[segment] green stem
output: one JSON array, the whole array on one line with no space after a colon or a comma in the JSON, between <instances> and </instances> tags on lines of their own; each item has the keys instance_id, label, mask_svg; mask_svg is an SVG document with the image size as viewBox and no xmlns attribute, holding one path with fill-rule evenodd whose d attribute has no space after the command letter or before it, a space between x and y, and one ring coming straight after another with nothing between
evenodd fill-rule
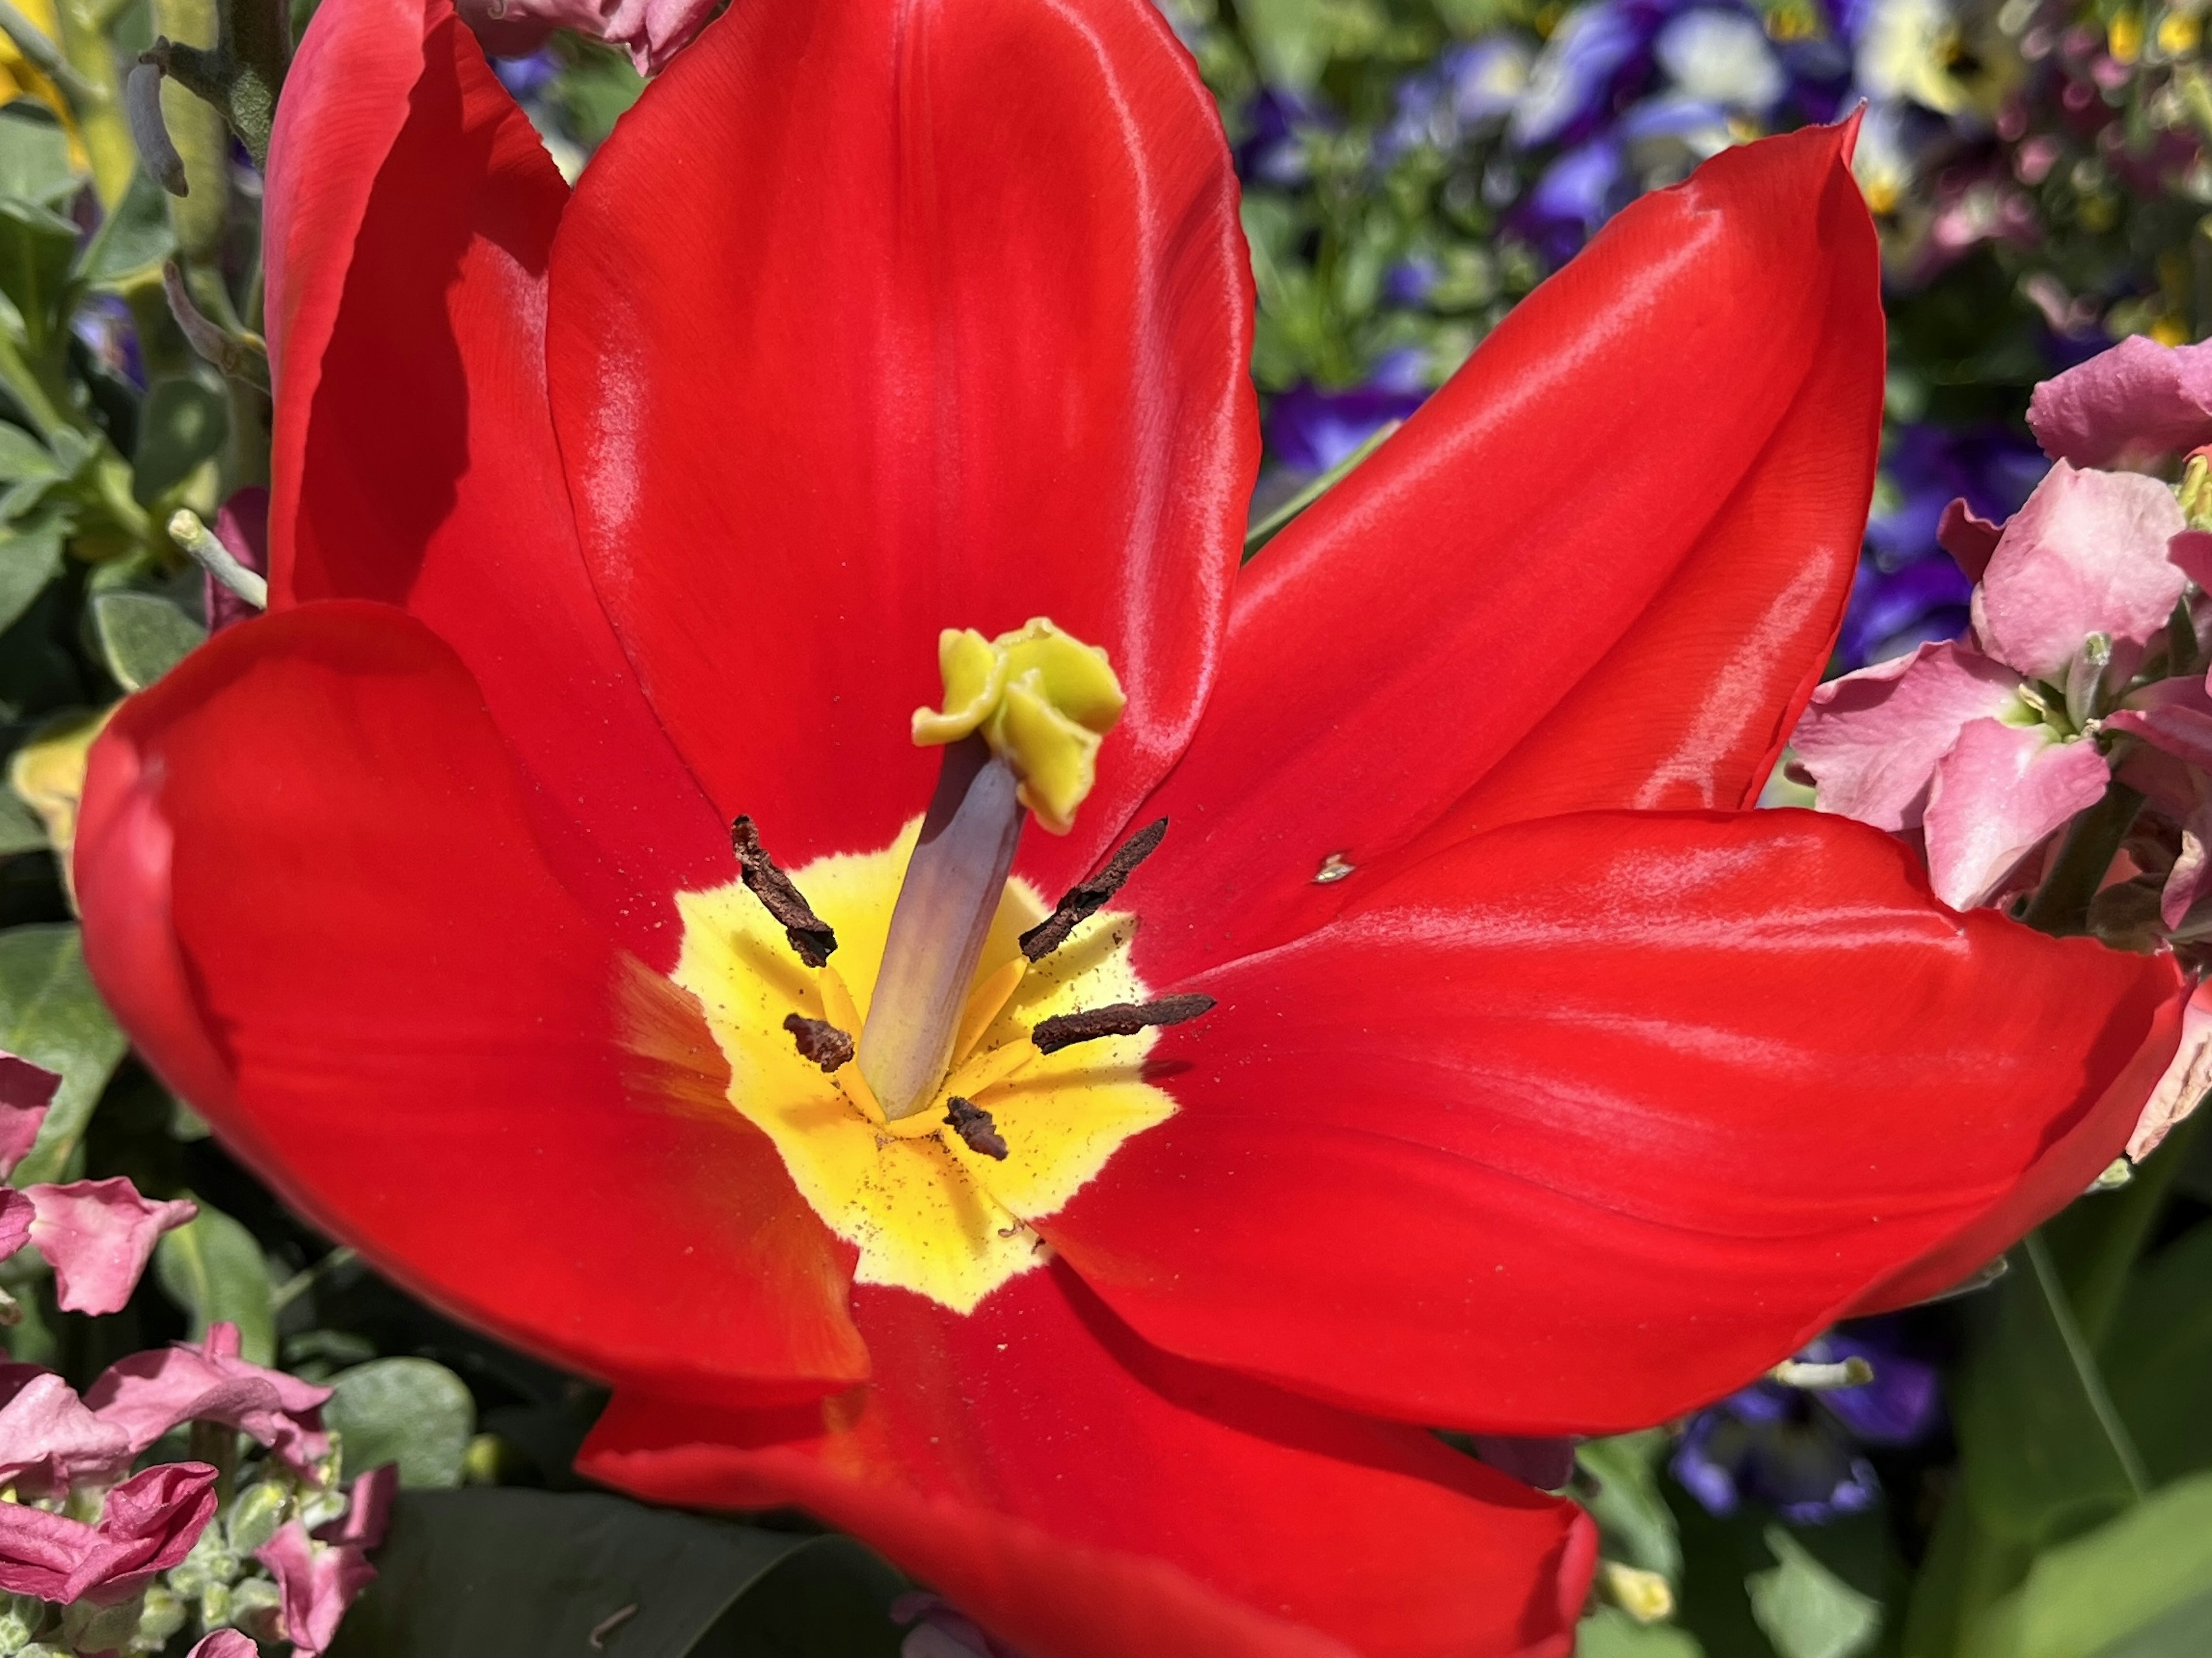
<instances>
[{"instance_id":1,"label":"green stem","mask_svg":"<svg viewBox=\"0 0 2212 1658\"><path fill-rule=\"evenodd\" d=\"M2101 1346L2115 1317L2126 1282L2156 1222L2172 1181L2188 1159L2188 1148L2205 1119L2198 1113L2175 1127L2159 1151L2148 1157L2124 1190L2097 1200L2095 1207L2106 1222L2102 1235L2071 1298L2085 1339L2093 1350Z\"/></svg>"},{"instance_id":2,"label":"green stem","mask_svg":"<svg viewBox=\"0 0 2212 1658\"><path fill-rule=\"evenodd\" d=\"M55 401L49 388L5 330L0 330L0 380L39 429L39 434L50 444L60 432L77 426Z\"/></svg>"},{"instance_id":3,"label":"green stem","mask_svg":"<svg viewBox=\"0 0 2212 1658\"><path fill-rule=\"evenodd\" d=\"M2136 1500L2147 1496L2150 1482L2141 1455L2112 1402L2040 1231L2028 1234L2023 1246L2081 1389Z\"/></svg>"},{"instance_id":4,"label":"green stem","mask_svg":"<svg viewBox=\"0 0 2212 1658\"><path fill-rule=\"evenodd\" d=\"M1376 430L1347 457L1316 479L1248 530L1243 544L1243 557L1249 558L1371 454L1404 422L1393 419Z\"/></svg>"},{"instance_id":5,"label":"green stem","mask_svg":"<svg viewBox=\"0 0 2212 1658\"><path fill-rule=\"evenodd\" d=\"M2089 907L2143 803L2142 793L2115 780L2099 804L2078 817L2066 836L2057 862L2021 917L2026 925L2057 936L2085 932Z\"/></svg>"}]
</instances>

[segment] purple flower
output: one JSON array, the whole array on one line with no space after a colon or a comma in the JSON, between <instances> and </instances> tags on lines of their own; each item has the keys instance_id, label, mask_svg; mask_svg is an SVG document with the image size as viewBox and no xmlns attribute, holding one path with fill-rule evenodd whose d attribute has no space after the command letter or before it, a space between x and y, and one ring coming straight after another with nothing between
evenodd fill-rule
<instances>
[{"instance_id":1,"label":"purple flower","mask_svg":"<svg viewBox=\"0 0 2212 1658\"><path fill-rule=\"evenodd\" d=\"M1344 462L1386 423L1409 416L1428 397L1428 388L1418 383L1418 358L1409 353L1386 356L1367 384L1345 391L1328 391L1307 384L1293 388L1273 398L1264 422L1267 449L1273 460L1296 472L1318 475Z\"/></svg>"},{"instance_id":2,"label":"purple flower","mask_svg":"<svg viewBox=\"0 0 2212 1658\"><path fill-rule=\"evenodd\" d=\"M1244 107L1245 137L1234 147L1233 160L1239 176L1246 180L1292 190L1306 183L1311 174L1306 158L1305 135L1310 131L1326 131L1332 124L1325 108L1307 95L1288 88L1263 87Z\"/></svg>"},{"instance_id":3,"label":"purple flower","mask_svg":"<svg viewBox=\"0 0 2212 1658\"><path fill-rule=\"evenodd\" d=\"M535 52L520 57L492 57L490 65L507 92L519 101L526 103L545 90L559 75L560 64L550 48L541 48Z\"/></svg>"},{"instance_id":4,"label":"purple flower","mask_svg":"<svg viewBox=\"0 0 2212 1658\"><path fill-rule=\"evenodd\" d=\"M1874 1368L1874 1380L1860 1387L1812 1393L1763 1381L1697 1414L1686 1428L1670 1467L1676 1479L1710 1513L1725 1516L1747 1500L1765 1503L1792 1524L1818 1524L1870 1507L1880 1496L1880 1480L1858 1444L1899 1445L1917 1442L1936 1425L1942 1410L1935 1368L1897 1349L1890 1324L1876 1320L1824 1337L1807 1348L1802 1357L1812 1363L1836 1363L1851 1357L1863 1358Z\"/></svg>"}]
</instances>

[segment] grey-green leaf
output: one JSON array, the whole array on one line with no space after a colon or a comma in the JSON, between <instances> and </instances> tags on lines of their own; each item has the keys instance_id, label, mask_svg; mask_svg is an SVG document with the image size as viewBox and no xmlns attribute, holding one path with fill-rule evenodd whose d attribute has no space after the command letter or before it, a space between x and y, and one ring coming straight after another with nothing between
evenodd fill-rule
<instances>
[{"instance_id":1,"label":"grey-green leaf","mask_svg":"<svg viewBox=\"0 0 2212 1658\"><path fill-rule=\"evenodd\" d=\"M31 515L14 524L0 525L0 630L14 623L59 572L70 521L66 513L49 505L34 509Z\"/></svg>"},{"instance_id":2,"label":"grey-green leaf","mask_svg":"<svg viewBox=\"0 0 2212 1658\"><path fill-rule=\"evenodd\" d=\"M34 356L43 352L65 324L65 299L78 236L75 224L43 207L19 199L0 199L0 289L14 307L20 319L24 342Z\"/></svg>"},{"instance_id":3,"label":"grey-green leaf","mask_svg":"<svg viewBox=\"0 0 2212 1658\"><path fill-rule=\"evenodd\" d=\"M2116 1520L2039 1556L2020 1588L1982 1612L1961 1644L1964 1658L2196 1658L2212 1620L2212 1473L2199 1473L2161 1489Z\"/></svg>"},{"instance_id":4,"label":"grey-green leaf","mask_svg":"<svg viewBox=\"0 0 2212 1658\"><path fill-rule=\"evenodd\" d=\"M171 669L206 638L204 628L173 604L154 594L125 591L99 594L92 602L95 629L104 659L118 683L130 691L143 690Z\"/></svg>"},{"instance_id":5,"label":"grey-green leaf","mask_svg":"<svg viewBox=\"0 0 2212 1658\"><path fill-rule=\"evenodd\" d=\"M340 1435L345 1470L353 1474L389 1463L397 1463L403 1485L412 1488L452 1488L461 1485L465 1455L475 1428L474 1400L465 1383L447 1368L425 1358L402 1357L374 1360L346 1370L334 1380L335 1394L325 1407L324 1422Z\"/></svg>"},{"instance_id":6,"label":"grey-green leaf","mask_svg":"<svg viewBox=\"0 0 2212 1658\"><path fill-rule=\"evenodd\" d=\"M1705 1649L1693 1634L1671 1624L1640 1625L1617 1607L1604 1606L1583 1618L1577 1628L1574 1658L1705 1658Z\"/></svg>"},{"instance_id":7,"label":"grey-green leaf","mask_svg":"<svg viewBox=\"0 0 2212 1658\"><path fill-rule=\"evenodd\" d=\"M84 249L78 274L96 287L114 287L146 276L174 252L175 240L167 210L166 193L142 167L135 173L127 192Z\"/></svg>"},{"instance_id":8,"label":"grey-green leaf","mask_svg":"<svg viewBox=\"0 0 2212 1658\"><path fill-rule=\"evenodd\" d=\"M218 452L228 433L228 408L224 394L191 376L178 376L159 380L150 388L141 410L134 462L133 495L143 505L149 505Z\"/></svg>"},{"instance_id":9,"label":"grey-green leaf","mask_svg":"<svg viewBox=\"0 0 2212 1658\"><path fill-rule=\"evenodd\" d=\"M0 786L0 856L44 849L50 844L45 824L10 787Z\"/></svg>"},{"instance_id":10,"label":"grey-green leaf","mask_svg":"<svg viewBox=\"0 0 2212 1658\"><path fill-rule=\"evenodd\" d=\"M11 423L0 422L0 482L13 483L26 481L56 481L65 476L64 471L47 448L34 435Z\"/></svg>"},{"instance_id":11,"label":"grey-green leaf","mask_svg":"<svg viewBox=\"0 0 2212 1658\"><path fill-rule=\"evenodd\" d=\"M1782 1527L1768 1527L1765 1540L1781 1564L1770 1570L1753 1574L1746 1582L1754 1617L1780 1658L1850 1658L1869 1648L1881 1634L1881 1604L1850 1586L1819 1561Z\"/></svg>"},{"instance_id":12,"label":"grey-green leaf","mask_svg":"<svg viewBox=\"0 0 2212 1658\"><path fill-rule=\"evenodd\" d=\"M126 1041L95 989L85 965L79 928L65 924L27 926L0 932L0 1048L63 1076L64 1080L33 1149L10 1178L18 1186L61 1180L102 1090L125 1050Z\"/></svg>"},{"instance_id":13,"label":"grey-green leaf","mask_svg":"<svg viewBox=\"0 0 2212 1658\"><path fill-rule=\"evenodd\" d=\"M1598 1490L1583 1503L1607 1538L1609 1556L1680 1583L1682 1563L1675 1522L1659 1488L1656 1470L1671 1441L1665 1430L1656 1429L1583 1442L1575 1451L1578 1465L1598 1482Z\"/></svg>"},{"instance_id":14,"label":"grey-green leaf","mask_svg":"<svg viewBox=\"0 0 2212 1658\"><path fill-rule=\"evenodd\" d=\"M761 1658L896 1658L900 1636L884 1612L900 1580L857 1546L842 1538L773 1532L649 1508L599 1494L482 1488L402 1493L388 1540L374 1558L380 1576L343 1624L331 1658L543 1658L556 1654L630 1658L682 1658L694 1651Z\"/></svg>"},{"instance_id":15,"label":"grey-green leaf","mask_svg":"<svg viewBox=\"0 0 2212 1658\"><path fill-rule=\"evenodd\" d=\"M0 194L52 207L74 194L81 182L70 161L67 136L52 112L31 100L18 99L0 108Z\"/></svg>"},{"instance_id":16,"label":"grey-green leaf","mask_svg":"<svg viewBox=\"0 0 2212 1658\"><path fill-rule=\"evenodd\" d=\"M239 1221L204 1202L196 1219L162 1236L156 1247L154 1266L158 1282L169 1297L191 1315L191 1336L198 1340L214 1322L230 1322L239 1329L240 1357L264 1366L275 1362L276 1345L272 1285L266 1260L254 1236Z\"/></svg>"}]
</instances>

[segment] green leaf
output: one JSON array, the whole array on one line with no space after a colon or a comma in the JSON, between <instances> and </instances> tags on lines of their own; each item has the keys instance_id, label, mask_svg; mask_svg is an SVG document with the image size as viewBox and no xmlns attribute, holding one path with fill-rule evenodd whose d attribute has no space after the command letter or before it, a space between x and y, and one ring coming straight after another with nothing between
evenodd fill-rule
<instances>
[{"instance_id":1,"label":"green leaf","mask_svg":"<svg viewBox=\"0 0 2212 1658\"><path fill-rule=\"evenodd\" d=\"M1692 1634L1670 1624L1640 1625L1617 1607L1601 1607L1581 1620L1577 1629L1575 1658L1705 1658L1704 1648Z\"/></svg>"},{"instance_id":2,"label":"green leaf","mask_svg":"<svg viewBox=\"0 0 2212 1658\"><path fill-rule=\"evenodd\" d=\"M2166 1655L2202 1655L2212 1601L2212 1473L2203 1473L2167 1486L2103 1527L2040 1555L2020 1589L1987 1609L1972 1625L1961 1648L1962 1658L2166 1658Z\"/></svg>"},{"instance_id":3,"label":"green leaf","mask_svg":"<svg viewBox=\"0 0 2212 1658\"><path fill-rule=\"evenodd\" d=\"M1656 1429L1584 1442L1576 1448L1577 1460L1582 1469L1598 1482L1598 1490L1583 1501L1609 1544L1608 1555L1644 1570L1658 1573L1679 1585L1683 1564L1674 1521L1658 1485L1658 1470L1671 1441L1665 1430Z\"/></svg>"},{"instance_id":4,"label":"green leaf","mask_svg":"<svg viewBox=\"0 0 2212 1658\"><path fill-rule=\"evenodd\" d=\"M59 572L70 522L66 511L55 507L41 507L23 521L0 525L0 629L4 629L23 614Z\"/></svg>"},{"instance_id":5,"label":"green leaf","mask_svg":"<svg viewBox=\"0 0 2212 1658\"><path fill-rule=\"evenodd\" d=\"M141 408L134 462L133 496L143 505L151 505L157 497L188 477L196 468L218 452L228 433L228 408L225 395L194 378L180 375L155 382Z\"/></svg>"},{"instance_id":6,"label":"green leaf","mask_svg":"<svg viewBox=\"0 0 2212 1658\"><path fill-rule=\"evenodd\" d=\"M884 1610L902 1586L895 1574L847 1539L765 1531L655 1509L598 1494L481 1488L401 1494L388 1540L374 1558L380 1575L343 1624L330 1658L533 1658L603 1651L616 1658L896 1658L900 1636Z\"/></svg>"},{"instance_id":7,"label":"green leaf","mask_svg":"<svg viewBox=\"0 0 2212 1658\"><path fill-rule=\"evenodd\" d=\"M49 844L46 825L11 788L0 787L0 856L46 849Z\"/></svg>"},{"instance_id":8,"label":"green leaf","mask_svg":"<svg viewBox=\"0 0 2212 1658\"><path fill-rule=\"evenodd\" d=\"M133 693L151 685L205 639L206 629L166 599L144 592L115 592L99 594L91 603L95 630L104 659L118 683Z\"/></svg>"},{"instance_id":9,"label":"green leaf","mask_svg":"<svg viewBox=\"0 0 2212 1658\"><path fill-rule=\"evenodd\" d=\"M1816 1558L1785 1529L1776 1525L1766 1529L1764 1539L1781 1564L1770 1570L1752 1575L1746 1584L1754 1617L1781 1658L1850 1658L1870 1647L1881 1631L1881 1605L1844 1582Z\"/></svg>"},{"instance_id":10,"label":"green leaf","mask_svg":"<svg viewBox=\"0 0 2212 1658\"><path fill-rule=\"evenodd\" d=\"M11 1175L12 1183L21 1186L60 1180L103 1089L125 1050L125 1039L97 993L84 963L80 931L74 924L18 926L0 933L0 1048L61 1074L64 1079L32 1151Z\"/></svg>"},{"instance_id":11,"label":"green leaf","mask_svg":"<svg viewBox=\"0 0 2212 1658\"><path fill-rule=\"evenodd\" d=\"M191 1315L191 1339L201 1339L212 1323L228 1321L239 1327L240 1356L253 1363L270 1365L276 1360L276 1340L272 1286L266 1260L254 1236L236 1219L202 1201L197 1218L163 1235L157 1243L154 1264L158 1282L170 1298Z\"/></svg>"},{"instance_id":12,"label":"green leaf","mask_svg":"<svg viewBox=\"0 0 2212 1658\"><path fill-rule=\"evenodd\" d=\"M81 181L70 162L67 136L52 112L28 100L19 99L0 108L0 197L9 197L51 207L75 194Z\"/></svg>"},{"instance_id":13,"label":"green leaf","mask_svg":"<svg viewBox=\"0 0 2212 1658\"><path fill-rule=\"evenodd\" d=\"M2212 1412L2204 1408L2206 1378L2212 1377L2212 1221L2206 1220L2141 1265L2130 1279L2102 1356L2113 1400L2133 1434L2154 1481L2162 1482L2212 1467Z\"/></svg>"},{"instance_id":14,"label":"green leaf","mask_svg":"<svg viewBox=\"0 0 2212 1658\"><path fill-rule=\"evenodd\" d=\"M70 273L76 249L77 233L75 224L43 207L20 199L0 199L0 290L15 307L25 343L34 356L40 354L65 325Z\"/></svg>"},{"instance_id":15,"label":"green leaf","mask_svg":"<svg viewBox=\"0 0 2212 1658\"><path fill-rule=\"evenodd\" d=\"M58 481L65 476L65 471L43 444L34 436L12 423L0 422L0 481L12 483L27 480Z\"/></svg>"},{"instance_id":16,"label":"green leaf","mask_svg":"<svg viewBox=\"0 0 2212 1658\"><path fill-rule=\"evenodd\" d=\"M1332 32L1327 0L1237 0L1235 9L1266 82L1302 91L1312 88L1328 59Z\"/></svg>"},{"instance_id":17,"label":"green leaf","mask_svg":"<svg viewBox=\"0 0 2212 1658\"><path fill-rule=\"evenodd\" d=\"M174 252L176 244L167 205L168 198L161 186L141 167L135 173L126 194L86 246L77 269L80 277L95 286L113 288L146 277Z\"/></svg>"},{"instance_id":18,"label":"green leaf","mask_svg":"<svg viewBox=\"0 0 2212 1658\"><path fill-rule=\"evenodd\" d=\"M2013 1269L1978 1299L1970 1314L1971 1349L1953 1400L1968 1493L1978 1524L1993 1535L2036 1548L2095 1526L2134 1500L2128 1469L2115 1447L2041 1275L2016 1254Z\"/></svg>"},{"instance_id":19,"label":"green leaf","mask_svg":"<svg viewBox=\"0 0 2212 1658\"><path fill-rule=\"evenodd\" d=\"M340 1435L348 1475L395 1462L404 1486L416 1488L453 1488L462 1484L464 1458L476 1424L474 1400L465 1384L447 1368L425 1358L404 1357L374 1360L345 1371L334 1379L335 1394L324 1409L325 1424Z\"/></svg>"}]
</instances>

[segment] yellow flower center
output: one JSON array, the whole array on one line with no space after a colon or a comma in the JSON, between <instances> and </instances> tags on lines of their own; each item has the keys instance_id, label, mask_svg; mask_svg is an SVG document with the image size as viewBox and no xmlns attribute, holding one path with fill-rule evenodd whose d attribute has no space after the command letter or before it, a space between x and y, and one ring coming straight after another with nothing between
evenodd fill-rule
<instances>
[{"instance_id":1,"label":"yellow flower center","mask_svg":"<svg viewBox=\"0 0 2212 1658\"><path fill-rule=\"evenodd\" d=\"M741 879L712 890L676 895L684 934L672 982L696 1000L730 1066L729 1102L774 1142L797 1188L835 1234L858 1247L858 1282L902 1286L964 1313L1008 1278L1041 1263L1045 1248L1030 1224L1060 1210L1129 1137L1172 1115L1175 1102L1142 1077L1157 1026L1200 1017L1212 1003L1201 994L1149 1000L1129 959L1133 917L1103 908L1165 832L1164 819L1134 835L1051 909L1010 868L1028 815L1062 834L1094 783L1096 755L1125 706L1107 656L1041 618L994 639L948 629L939 641L945 707L915 712L913 741L945 750L930 808L882 851L829 856L788 874L778 867L750 817L732 826Z\"/></svg>"},{"instance_id":2,"label":"yellow flower center","mask_svg":"<svg viewBox=\"0 0 2212 1658\"><path fill-rule=\"evenodd\" d=\"M830 1075L801 1053L785 1022L793 1013L856 1034L868 1016L898 894L921 829L918 817L882 851L826 857L793 872L793 882L837 937L834 964L811 969L794 957L781 926L742 883L677 896L684 930L674 982L696 999L731 1068L730 1103L773 1140L796 1187L832 1231L859 1248L858 1282L906 1287L964 1314L1001 1282L1043 1261L1044 1248L1028 1224L1058 1211L1099 1170L1125 1139L1173 1114L1173 1099L1141 1077L1156 1031L1098 1038L1044 1054L1030 1036L1041 1020L1109 1005L1143 1002L1146 992L1129 963L1132 917L1106 909L1079 925L1062 946L1032 964L1022 956L1018 936L1046 916L1048 906L1018 877L1006 880L969 991L948 1072L921 1110L887 1121L852 1060ZM1003 1161L974 1149L949 1120L957 1097L987 1113L1006 1152Z\"/></svg>"}]
</instances>

